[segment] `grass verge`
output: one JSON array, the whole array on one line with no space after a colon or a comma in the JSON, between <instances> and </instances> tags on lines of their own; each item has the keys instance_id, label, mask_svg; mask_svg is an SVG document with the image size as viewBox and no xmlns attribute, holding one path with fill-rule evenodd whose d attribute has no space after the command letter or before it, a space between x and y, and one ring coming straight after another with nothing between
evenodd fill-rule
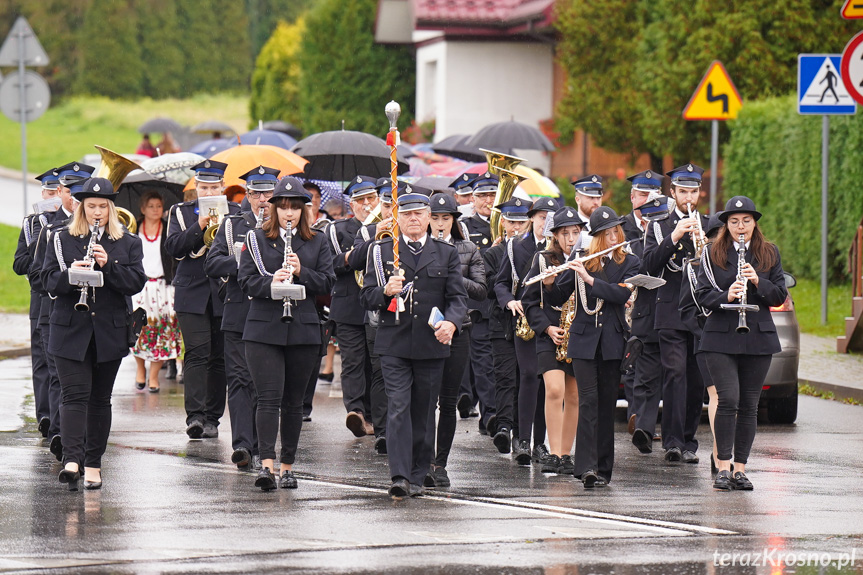
<instances>
[{"instance_id":1,"label":"grass verge","mask_svg":"<svg viewBox=\"0 0 863 575\"><path fill-rule=\"evenodd\" d=\"M861 402L853 398L848 397L842 398L836 397L832 391L826 391L815 388L807 384L803 384L798 387L798 393L801 394L823 399L831 400L850 405L861 405Z\"/></svg>"},{"instance_id":2,"label":"grass verge","mask_svg":"<svg viewBox=\"0 0 863 575\"><path fill-rule=\"evenodd\" d=\"M29 283L26 276L17 276L12 269L12 265L19 235L20 229L12 226L0 224L0 259L3 263L0 267L0 312L11 313L29 313L30 292Z\"/></svg>"},{"instance_id":3,"label":"grass verge","mask_svg":"<svg viewBox=\"0 0 863 575\"><path fill-rule=\"evenodd\" d=\"M821 290L819 281L798 278L797 285L789 290L794 300L797 317L802 332L809 333L814 335L835 337L844 334L844 318L851 313L851 289L850 284L832 286L828 287L828 325L821 325Z\"/></svg>"}]
</instances>

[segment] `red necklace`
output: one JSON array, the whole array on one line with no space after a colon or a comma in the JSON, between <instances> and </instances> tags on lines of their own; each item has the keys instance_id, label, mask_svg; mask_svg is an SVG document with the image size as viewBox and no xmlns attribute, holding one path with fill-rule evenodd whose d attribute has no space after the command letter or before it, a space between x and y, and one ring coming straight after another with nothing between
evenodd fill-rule
<instances>
[{"instance_id":1,"label":"red necklace","mask_svg":"<svg viewBox=\"0 0 863 575\"><path fill-rule=\"evenodd\" d=\"M148 236L146 230L146 221L142 222L142 231L145 238L148 242L155 242L159 238L161 230L161 220L159 220L156 233L154 237Z\"/></svg>"}]
</instances>

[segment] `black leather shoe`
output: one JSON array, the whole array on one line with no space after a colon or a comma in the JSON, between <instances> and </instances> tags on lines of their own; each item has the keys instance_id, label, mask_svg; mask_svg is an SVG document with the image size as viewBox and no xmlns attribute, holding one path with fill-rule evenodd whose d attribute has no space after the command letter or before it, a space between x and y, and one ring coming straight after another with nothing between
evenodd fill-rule
<instances>
[{"instance_id":1,"label":"black leather shoe","mask_svg":"<svg viewBox=\"0 0 863 575\"><path fill-rule=\"evenodd\" d=\"M426 475L423 480L423 486L429 488L435 488L434 470L433 467L430 467L429 471Z\"/></svg>"},{"instance_id":2,"label":"black leather shoe","mask_svg":"<svg viewBox=\"0 0 863 575\"><path fill-rule=\"evenodd\" d=\"M561 460L557 455L551 454L542 465L541 470L542 473L558 473L561 465Z\"/></svg>"},{"instance_id":3,"label":"black leather shoe","mask_svg":"<svg viewBox=\"0 0 863 575\"><path fill-rule=\"evenodd\" d=\"M231 459L232 463L236 464L237 468L247 468L251 463L252 456L250 450L244 447L239 447L232 452Z\"/></svg>"},{"instance_id":4,"label":"black leather shoe","mask_svg":"<svg viewBox=\"0 0 863 575\"><path fill-rule=\"evenodd\" d=\"M693 451L687 450L682 451L682 460L684 463L695 464L699 463L699 459L697 455Z\"/></svg>"},{"instance_id":5,"label":"black leather shoe","mask_svg":"<svg viewBox=\"0 0 863 575\"><path fill-rule=\"evenodd\" d=\"M176 360L167 360L167 368L166 379L172 380L177 378L177 371Z\"/></svg>"},{"instance_id":6,"label":"black leather shoe","mask_svg":"<svg viewBox=\"0 0 863 575\"><path fill-rule=\"evenodd\" d=\"M50 427L50 418L46 417L39 418L38 429L41 434L43 438L47 438Z\"/></svg>"},{"instance_id":7,"label":"black leather shoe","mask_svg":"<svg viewBox=\"0 0 863 575\"><path fill-rule=\"evenodd\" d=\"M253 455L252 460L250 471L260 471L262 468L261 459L259 455Z\"/></svg>"},{"instance_id":8,"label":"black leather shoe","mask_svg":"<svg viewBox=\"0 0 863 575\"><path fill-rule=\"evenodd\" d=\"M431 473L434 479L435 487L439 488L443 488L450 487L451 483L447 473L446 469L442 467L438 467Z\"/></svg>"},{"instance_id":9,"label":"black leather shoe","mask_svg":"<svg viewBox=\"0 0 863 575\"><path fill-rule=\"evenodd\" d=\"M331 383L334 379L334 372L328 373L319 372L318 377L318 379L324 381L329 382Z\"/></svg>"},{"instance_id":10,"label":"black leather shoe","mask_svg":"<svg viewBox=\"0 0 863 575\"><path fill-rule=\"evenodd\" d=\"M497 417L496 415L490 415L486 424L486 428L489 434L493 437L497 432L498 428Z\"/></svg>"},{"instance_id":11,"label":"black leather shoe","mask_svg":"<svg viewBox=\"0 0 863 575\"><path fill-rule=\"evenodd\" d=\"M466 394L461 394L458 399L457 404L457 408L460 418L465 419L470 416L471 404L471 398Z\"/></svg>"},{"instance_id":12,"label":"black leather shoe","mask_svg":"<svg viewBox=\"0 0 863 575\"><path fill-rule=\"evenodd\" d=\"M569 475L574 475L574 464L573 460L571 456L567 454L561 457L561 462L558 474Z\"/></svg>"},{"instance_id":13,"label":"black leather shoe","mask_svg":"<svg viewBox=\"0 0 863 575\"><path fill-rule=\"evenodd\" d=\"M143 390L146 385L146 382L138 381L137 380L135 384L137 390Z\"/></svg>"},{"instance_id":14,"label":"black leather shoe","mask_svg":"<svg viewBox=\"0 0 863 575\"><path fill-rule=\"evenodd\" d=\"M410 484L407 479L402 478L394 480L388 491L389 495L393 497L400 498L409 496L411 489Z\"/></svg>"},{"instance_id":15,"label":"black leather shoe","mask_svg":"<svg viewBox=\"0 0 863 575\"><path fill-rule=\"evenodd\" d=\"M652 452L652 438L647 432L641 429L636 429L632 436L632 442L642 454L648 454Z\"/></svg>"},{"instance_id":16,"label":"black leather shoe","mask_svg":"<svg viewBox=\"0 0 863 575\"><path fill-rule=\"evenodd\" d=\"M516 464L524 466L529 466L531 462L531 454L529 445L528 441L524 440L519 440L517 447L515 451L515 458Z\"/></svg>"},{"instance_id":17,"label":"black leather shoe","mask_svg":"<svg viewBox=\"0 0 863 575\"><path fill-rule=\"evenodd\" d=\"M750 491L754 489L753 485L743 472L737 472L733 474L734 488L737 490Z\"/></svg>"},{"instance_id":18,"label":"black leather shoe","mask_svg":"<svg viewBox=\"0 0 863 575\"><path fill-rule=\"evenodd\" d=\"M303 415L302 420L305 423L311 422L312 420L311 415Z\"/></svg>"},{"instance_id":19,"label":"black leather shoe","mask_svg":"<svg viewBox=\"0 0 863 575\"><path fill-rule=\"evenodd\" d=\"M734 489L734 483L731 477L730 471L723 470L718 472L713 484L713 489L723 491L730 491Z\"/></svg>"},{"instance_id":20,"label":"black leather shoe","mask_svg":"<svg viewBox=\"0 0 863 575\"><path fill-rule=\"evenodd\" d=\"M254 483L255 487L259 487L263 491L270 491L276 489L276 481L272 472L266 468L262 468L259 473Z\"/></svg>"},{"instance_id":21,"label":"black leather shoe","mask_svg":"<svg viewBox=\"0 0 863 575\"><path fill-rule=\"evenodd\" d=\"M471 407L470 411L469 412L469 417L473 418L478 417L480 415L478 411L475 407Z\"/></svg>"},{"instance_id":22,"label":"black leather shoe","mask_svg":"<svg viewBox=\"0 0 863 575\"><path fill-rule=\"evenodd\" d=\"M594 470L588 470L582 474L581 478L585 489L592 489L596 484L598 480L598 476Z\"/></svg>"},{"instance_id":23,"label":"black leather shoe","mask_svg":"<svg viewBox=\"0 0 863 575\"><path fill-rule=\"evenodd\" d=\"M218 428L214 425L210 423L206 423L203 425L203 429L201 437L204 438L218 438L219 434L218 432Z\"/></svg>"},{"instance_id":24,"label":"black leather shoe","mask_svg":"<svg viewBox=\"0 0 863 575\"><path fill-rule=\"evenodd\" d=\"M425 490L423 486L417 485L409 482L409 497L415 497L420 496L425 494Z\"/></svg>"},{"instance_id":25,"label":"black leather shoe","mask_svg":"<svg viewBox=\"0 0 863 575\"><path fill-rule=\"evenodd\" d=\"M68 484L68 491L78 491L78 484L80 477L80 472L78 471L74 472L69 470L64 469L59 472L58 480L62 484Z\"/></svg>"},{"instance_id":26,"label":"black leather shoe","mask_svg":"<svg viewBox=\"0 0 863 575\"><path fill-rule=\"evenodd\" d=\"M49 446L49 450L55 457L58 461L62 462L63 456L63 449L61 437L60 435L56 435L51 438Z\"/></svg>"},{"instance_id":27,"label":"black leather shoe","mask_svg":"<svg viewBox=\"0 0 863 575\"><path fill-rule=\"evenodd\" d=\"M356 411L351 411L346 415L345 426L351 431L356 438L366 437L365 421L364 416L360 413Z\"/></svg>"},{"instance_id":28,"label":"black leather shoe","mask_svg":"<svg viewBox=\"0 0 863 575\"><path fill-rule=\"evenodd\" d=\"M296 489L298 486L298 482L291 470L287 470L282 473L279 479L279 487L285 489Z\"/></svg>"},{"instance_id":29,"label":"black leather shoe","mask_svg":"<svg viewBox=\"0 0 863 575\"><path fill-rule=\"evenodd\" d=\"M487 436L489 436L489 432L483 422L481 418L480 417L478 424L478 428L480 435Z\"/></svg>"},{"instance_id":30,"label":"black leather shoe","mask_svg":"<svg viewBox=\"0 0 863 575\"><path fill-rule=\"evenodd\" d=\"M601 476L597 476L597 478L594 484L595 489L596 488L603 488L608 486L608 481L604 478Z\"/></svg>"},{"instance_id":31,"label":"black leather shoe","mask_svg":"<svg viewBox=\"0 0 863 575\"><path fill-rule=\"evenodd\" d=\"M204 427L203 423L198 420L194 420L189 423L186 429L186 433L190 439L201 439L204 431Z\"/></svg>"},{"instance_id":32,"label":"black leather shoe","mask_svg":"<svg viewBox=\"0 0 863 575\"><path fill-rule=\"evenodd\" d=\"M667 450L665 454L665 461L670 462L679 462L682 458L682 453L679 447L674 447Z\"/></svg>"},{"instance_id":33,"label":"black leather shoe","mask_svg":"<svg viewBox=\"0 0 863 575\"><path fill-rule=\"evenodd\" d=\"M510 432L508 428L502 426L493 437L493 442L498 451L503 454L510 453L511 449L510 448L511 443Z\"/></svg>"},{"instance_id":34,"label":"black leather shoe","mask_svg":"<svg viewBox=\"0 0 863 575\"><path fill-rule=\"evenodd\" d=\"M532 462L542 464L549 458L550 453L547 447L543 444L539 444L534 446L532 453Z\"/></svg>"},{"instance_id":35,"label":"black leather shoe","mask_svg":"<svg viewBox=\"0 0 863 575\"><path fill-rule=\"evenodd\" d=\"M387 441L385 435L380 435L375 439L374 446L375 451L379 455L387 455Z\"/></svg>"}]
</instances>

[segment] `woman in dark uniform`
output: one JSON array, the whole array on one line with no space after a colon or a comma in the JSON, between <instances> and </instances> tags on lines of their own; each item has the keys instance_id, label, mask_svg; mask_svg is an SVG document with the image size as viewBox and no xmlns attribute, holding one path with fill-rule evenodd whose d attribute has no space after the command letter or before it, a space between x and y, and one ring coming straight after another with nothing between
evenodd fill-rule
<instances>
[{"instance_id":1,"label":"woman in dark uniform","mask_svg":"<svg viewBox=\"0 0 863 575\"><path fill-rule=\"evenodd\" d=\"M450 356L445 360L443 381L438 399L439 415L436 435L434 419L430 419L427 441L432 445L436 445L435 455L424 487L450 487L450 482L446 469L448 458L455 434L456 424L456 406L460 387L470 354L470 334L471 320L469 312L462 321L462 329L452 338ZM431 214L429 233L432 237L455 245L460 260L464 286L470 300L481 301L486 299L487 291L484 265L476 244L465 238L462 228L456 221L460 214L454 199L444 194L438 194L430 198Z\"/></svg>"},{"instance_id":2,"label":"woman in dark uniform","mask_svg":"<svg viewBox=\"0 0 863 575\"><path fill-rule=\"evenodd\" d=\"M59 481L68 485L70 490L77 490L82 466L84 466L84 489L101 489L101 458L106 448L111 425L111 394L121 359L129 353L128 317L131 312L131 296L141 291L147 280L142 263L143 255L141 239L125 231L118 219L114 203L115 195L111 182L104 178L91 178L74 197L80 201L69 227L53 235L47 251L41 278L48 292L56 296L50 318L51 326L48 351L54 358L62 391L60 414L65 468L60 472ZM76 311L82 291L75 285L69 285L69 268L101 271L104 286L87 290L86 310ZM85 260L92 244L92 263ZM91 245L92 233L97 238ZM92 231L97 221L100 227Z\"/></svg>"},{"instance_id":3,"label":"woman in dark uniform","mask_svg":"<svg viewBox=\"0 0 863 575\"><path fill-rule=\"evenodd\" d=\"M581 478L585 488L605 487L611 479L614 455L614 412L620 379L619 365L624 353L627 329L624 317L624 307L630 296L630 290L620 284L637 274L640 259L626 252L625 247L619 247L609 253L585 262L571 260L569 269L558 275L549 288L546 301L554 305L562 305L575 290L575 317L571 325L567 356L571 358L579 395L579 416L574 463L574 475ZM622 243L624 239L622 220L610 207L598 207L590 217L590 234L592 240L584 258Z\"/></svg>"},{"instance_id":4,"label":"woman in dark uniform","mask_svg":"<svg viewBox=\"0 0 863 575\"><path fill-rule=\"evenodd\" d=\"M699 304L711 312L705 323L700 349L717 390L718 406L714 422L719 470L714 481L714 490L753 490L752 484L745 474L745 468L756 431L757 409L763 383L770 366L772 355L782 350L769 307L781 305L788 297L778 248L764 237L757 223L761 215L750 198L737 196L730 199L720 217L725 224L716 240L704 252L697 280L696 295ZM744 293L748 304L758 306L758 311L748 311L744 319L736 309L723 309L723 304L739 304ZM745 252L744 261L739 261L738 254L740 235L744 239ZM730 474L732 453L734 458L734 475ZM745 324L748 329L745 333L738 327Z\"/></svg>"},{"instance_id":5,"label":"woman in dark uniform","mask_svg":"<svg viewBox=\"0 0 863 575\"><path fill-rule=\"evenodd\" d=\"M274 473L275 446L281 417L281 474L278 484L283 488L297 488L297 482L291 470L295 457L302 423L303 397L311 374L319 366L322 337L321 322L315 307L315 296L329 294L335 281L331 254L324 235L311 230L306 205L311 201L298 178L287 176L279 181L270 200L269 217L261 229L249 231L241 256L237 280L244 292L252 298L243 334L247 362L258 396L256 427L262 468L254 484L266 492L277 488ZM305 285L305 299L293 301L291 305L292 322L282 322L283 300L271 298L272 282L283 282L290 278L294 284ZM291 222L291 254L285 255L286 227Z\"/></svg>"},{"instance_id":6,"label":"woman in dark uniform","mask_svg":"<svg viewBox=\"0 0 863 575\"><path fill-rule=\"evenodd\" d=\"M574 313L574 296L570 296L564 306L553 306L544 300L541 291L541 284L537 282L527 287L523 299L526 315L532 328L537 335L536 342L538 373L542 375L545 386L545 414L549 445L551 455L541 468L542 473L556 473L572 475L574 466L571 454L578 423L578 388L574 375L571 360L559 361L557 355L559 345L566 352L566 332L562 320L564 316L571 318ZM540 252L535 256L527 278L533 277L549 268L563 264L578 243L584 225L575 208L565 207L555 212L551 229L553 236L550 249Z\"/></svg>"}]
</instances>

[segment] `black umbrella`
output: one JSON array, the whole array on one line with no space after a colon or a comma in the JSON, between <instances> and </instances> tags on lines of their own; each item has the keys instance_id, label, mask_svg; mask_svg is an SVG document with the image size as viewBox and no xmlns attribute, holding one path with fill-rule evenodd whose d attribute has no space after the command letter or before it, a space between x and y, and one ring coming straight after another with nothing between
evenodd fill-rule
<instances>
[{"instance_id":1,"label":"black umbrella","mask_svg":"<svg viewBox=\"0 0 863 575\"><path fill-rule=\"evenodd\" d=\"M334 181L346 181L358 175L364 175L374 177L383 177L390 174L390 151L384 140L373 135L361 132L340 130L318 133L303 139L290 150L308 160L304 173L304 177ZM398 172L403 173L409 170L408 162L398 153Z\"/></svg>"},{"instance_id":2,"label":"black umbrella","mask_svg":"<svg viewBox=\"0 0 863 575\"><path fill-rule=\"evenodd\" d=\"M476 134L465 141L464 145L500 151L504 149L516 149L550 151L554 151L555 147L551 142L538 128L512 120L488 125L481 129Z\"/></svg>"},{"instance_id":3,"label":"black umbrella","mask_svg":"<svg viewBox=\"0 0 863 575\"><path fill-rule=\"evenodd\" d=\"M472 136L468 135L457 134L448 137L432 145L434 152L470 162L477 163L486 161L486 155L476 146L468 146L464 143ZM511 154L511 150L496 150L504 153Z\"/></svg>"},{"instance_id":4,"label":"black umbrella","mask_svg":"<svg viewBox=\"0 0 863 575\"><path fill-rule=\"evenodd\" d=\"M170 118L162 117L158 117L149 120L143 124L138 128L138 132L143 134L156 133L163 133L167 132L174 133L179 133L184 129L177 122Z\"/></svg>"},{"instance_id":5,"label":"black umbrella","mask_svg":"<svg viewBox=\"0 0 863 575\"><path fill-rule=\"evenodd\" d=\"M272 120L262 124L263 129L271 130L281 132L286 134L298 141L302 139L302 131L297 127L290 123L280 120Z\"/></svg>"},{"instance_id":6,"label":"black umbrella","mask_svg":"<svg viewBox=\"0 0 863 575\"><path fill-rule=\"evenodd\" d=\"M154 179L152 175L140 170L128 176L120 186L118 190L118 195L115 201L116 206L128 209L136 218L140 218L140 198L146 190L155 190L160 194L163 200L163 205L166 211L170 206L183 201L183 185L161 180Z\"/></svg>"},{"instance_id":7,"label":"black umbrella","mask_svg":"<svg viewBox=\"0 0 863 575\"><path fill-rule=\"evenodd\" d=\"M221 135L232 134L236 133L234 129L229 125L223 122L215 120L208 120L195 125L191 129L191 133L197 133L210 134L217 133Z\"/></svg>"}]
</instances>

